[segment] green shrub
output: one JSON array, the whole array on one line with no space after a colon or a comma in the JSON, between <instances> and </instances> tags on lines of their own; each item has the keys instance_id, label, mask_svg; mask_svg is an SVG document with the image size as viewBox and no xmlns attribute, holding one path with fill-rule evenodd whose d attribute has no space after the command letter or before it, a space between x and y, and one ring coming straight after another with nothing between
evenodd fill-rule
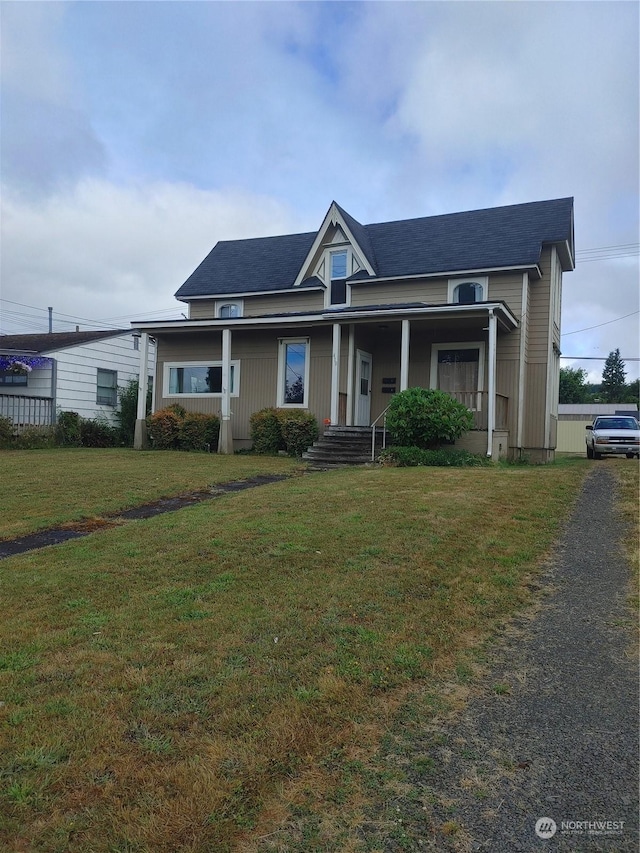
<instances>
[{"instance_id":1,"label":"green shrub","mask_svg":"<svg viewBox=\"0 0 640 853\"><path fill-rule=\"evenodd\" d=\"M408 447L431 448L438 446L441 442L454 440L473 427L473 415L467 408L442 391L420 388L411 388L394 395L387 413L387 428L391 434L396 445Z\"/></svg>"},{"instance_id":2,"label":"green shrub","mask_svg":"<svg viewBox=\"0 0 640 853\"><path fill-rule=\"evenodd\" d=\"M137 418L138 386L138 380L132 378L125 387L118 390L119 409L115 414L116 421L120 434L120 440L123 445L128 446L132 446L134 441L135 429L135 425ZM150 414L152 396L150 388L147 393L146 406L146 416Z\"/></svg>"},{"instance_id":3,"label":"green shrub","mask_svg":"<svg viewBox=\"0 0 640 853\"><path fill-rule=\"evenodd\" d=\"M152 446L157 449L206 450L216 451L219 431L219 420L217 416L188 412L181 405L175 404L152 414L147 419L147 427Z\"/></svg>"},{"instance_id":4,"label":"green shrub","mask_svg":"<svg viewBox=\"0 0 640 853\"><path fill-rule=\"evenodd\" d=\"M119 431L117 427L112 426L105 420L100 418L94 419L88 419L80 418L79 423L80 439L81 446L88 448L104 448L117 446L119 443Z\"/></svg>"},{"instance_id":5,"label":"green shrub","mask_svg":"<svg viewBox=\"0 0 640 853\"><path fill-rule=\"evenodd\" d=\"M38 449L45 449L53 447L57 444L57 439L55 427L34 425L24 428L14 439L12 446L17 449L27 450Z\"/></svg>"},{"instance_id":6,"label":"green shrub","mask_svg":"<svg viewBox=\"0 0 640 853\"><path fill-rule=\"evenodd\" d=\"M304 409L280 409L269 407L252 414L250 418L250 434L253 444L254 451L261 453L276 453L284 449L292 456L299 456L318 438L318 426L315 417Z\"/></svg>"},{"instance_id":7,"label":"green shrub","mask_svg":"<svg viewBox=\"0 0 640 853\"><path fill-rule=\"evenodd\" d=\"M281 450L285 449L280 423L278 416L278 409L270 407L253 413L250 417L250 436L253 443L253 448L257 453L274 454Z\"/></svg>"},{"instance_id":8,"label":"green shrub","mask_svg":"<svg viewBox=\"0 0 640 853\"><path fill-rule=\"evenodd\" d=\"M179 428L178 441L178 447L183 450L207 450L213 452L217 451L220 422L217 416L199 413L186 412Z\"/></svg>"},{"instance_id":9,"label":"green shrub","mask_svg":"<svg viewBox=\"0 0 640 853\"><path fill-rule=\"evenodd\" d=\"M57 445L66 446L81 446L80 421L80 417L77 412L69 411L63 411L58 414L55 433Z\"/></svg>"},{"instance_id":10,"label":"green shrub","mask_svg":"<svg viewBox=\"0 0 640 853\"><path fill-rule=\"evenodd\" d=\"M319 432L316 419L308 412L300 410L292 417L293 411L279 411L278 418L285 447L290 456L300 456L318 437Z\"/></svg>"},{"instance_id":11,"label":"green shrub","mask_svg":"<svg viewBox=\"0 0 640 853\"><path fill-rule=\"evenodd\" d=\"M13 425L11 419L4 417L0 417L0 447L6 447L11 444L13 436Z\"/></svg>"},{"instance_id":12,"label":"green shrub","mask_svg":"<svg viewBox=\"0 0 640 853\"><path fill-rule=\"evenodd\" d=\"M486 457L476 455L461 449L426 449L418 447L390 447L382 451L377 458L381 464L394 465L401 467L433 466L442 467L475 467L491 465L491 461Z\"/></svg>"},{"instance_id":13,"label":"green shrub","mask_svg":"<svg viewBox=\"0 0 640 853\"><path fill-rule=\"evenodd\" d=\"M157 449L177 449L178 445L182 417L175 409L175 407L167 407L154 413L147 418L147 426L149 438L153 447Z\"/></svg>"}]
</instances>

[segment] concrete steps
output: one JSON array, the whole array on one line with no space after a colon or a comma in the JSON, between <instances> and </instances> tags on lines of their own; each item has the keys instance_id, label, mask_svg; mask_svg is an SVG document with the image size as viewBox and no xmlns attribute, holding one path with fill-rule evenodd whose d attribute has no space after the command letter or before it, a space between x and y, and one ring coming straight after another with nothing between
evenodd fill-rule
<instances>
[{"instance_id":1,"label":"concrete steps","mask_svg":"<svg viewBox=\"0 0 640 853\"><path fill-rule=\"evenodd\" d=\"M325 430L324 435L320 438L303 454L302 458L309 463L311 468L322 469L368 464L372 462L371 456L372 434L370 427L357 427L331 426ZM382 444L382 430L376 430L376 449L380 448Z\"/></svg>"}]
</instances>

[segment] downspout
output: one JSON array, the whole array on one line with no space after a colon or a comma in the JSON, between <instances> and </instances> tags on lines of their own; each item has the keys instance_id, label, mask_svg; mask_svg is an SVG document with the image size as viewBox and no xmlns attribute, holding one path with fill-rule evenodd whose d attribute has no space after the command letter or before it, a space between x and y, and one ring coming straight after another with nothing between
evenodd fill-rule
<instances>
[{"instance_id":1,"label":"downspout","mask_svg":"<svg viewBox=\"0 0 640 853\"><path fill-rule=\"evenodd\" d=\"M488 351L488 406L487 417L488 421L487 426L488 434L487 457L492 457L493 445L493 435L495 427L495 381L496 359L497 319L494 313L493 309L489 309L489 321L488 332L489 342Z\"/></svg>"},{"instance_id":2,"label":"downspout","mask_svg":"<svg viewBox=\"0 0 640 853\"><path fill-rule=\"evenodd\" d=\"M400 392L404 391L408 389L409 366L409 353L410 331L410 321L407 319L403 319L401 329L401 351L400 374Z\"/></svg>"},{"instance_id":3,"label":"downspout","mask_svg":"<svg viewBox=\"0 0 640 853\"><path fill-rule=\"evenodd\" d=\"M51 358L51 411L50 420L52 426L56 424L57 418L57 359Z\"/></svg>"}]
</instances>

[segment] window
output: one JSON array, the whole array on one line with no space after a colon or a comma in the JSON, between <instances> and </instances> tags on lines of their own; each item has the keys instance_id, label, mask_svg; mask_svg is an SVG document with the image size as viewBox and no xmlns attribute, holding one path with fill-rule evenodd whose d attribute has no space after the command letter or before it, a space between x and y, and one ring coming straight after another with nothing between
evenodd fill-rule
<instances>
[{"instance_id":1,"label":"window","mask_svg":"<svg viewBox=\"0 0 640 853\"><path fill-rule=\"evenodd\" d=\"M485 342L457 342L436 344L432 345L430 380L430 387L448 392L471 410L481 409L481 394L483 390L485 355Z\"/></svg>"},{"instance_id":2,"label":"window","mask_svg":"<svg viewBox=\"0 0 640 853\"><path fill-rule=\"evenodd\" d=\"M488 278L484 276L468 280L463 281L459 279L450 280L448 290L448 302L459 304L472 304L486 300Z\"/></svg>"},{"instance_id":3,"label":"window","mask_svg":"<svg viewBox=\"0 0 640 853\"><path fill-rule=\"evenodd\" d=\"M306 407L308 403L309 349L309 339L281 339L279 345L278 384L278 406Z\"/></svg>"},{"instance_id":4,"label":"window","mask_svg":"<svg viewBox=\"0 0 640 853\"><path fill-rule=\"evenodd\" d=\"M17 386L27 386L28 382L27 373L19 374L8 371L0 371L0 385L16 387Z\"/></svg>"},{"instance_id":5,"label":"window","mask_svg":"<svg viewBox=\"0 0 640 853\"><path fill-rule=\"evenodd\" d=\"M164 396L222 396L222 365L220 361L207 363L203 362L165 364L164 373ZM230 366L230 390L231 396L238 396L239 372L239 361L233 361Z\"/></svg>"},{"instance_id":6,"label":"window","mask_svg":"<svg viewBox=\"0 0 640 853\"><path fill-rule=\"evenodd\" d=\"M242 301L225 301L225 302L216 302L216 316L221 319L236 318L242 316L242 311L243 305Z\"/></svg>"},{"instance_id":7,"label":"window","mask_svg":"<svg viewBox=\"0 0 640 853\"><path fill-rule=\"evenodd\" d=\"M438 366L437 373L438 388L447 391L476 391L478 386L479 349L475 348L467 349L440 349L437 354L437 362Z\"/></svg>"},{"instance_id":8,"label":"window","mask_svg":"<svg viewBox=\"0 0 640 853\"><path fill-rule=\"evenodd\" d=\"M96 403L115 407L117 404L117 371L102 369L97 369L97 392Z\"/></svg>"},{"instance_id":9,"label":"window","mask_svg":"<svg viewBox=\"0 0 640 853\"><path fill-rule=\"evenodd\" d=\"M347 303L347 288L346 284L347 272L347 260L348 256L347 249L330 253L330 305L343 305Z\"/></svg>"}]
</instances>

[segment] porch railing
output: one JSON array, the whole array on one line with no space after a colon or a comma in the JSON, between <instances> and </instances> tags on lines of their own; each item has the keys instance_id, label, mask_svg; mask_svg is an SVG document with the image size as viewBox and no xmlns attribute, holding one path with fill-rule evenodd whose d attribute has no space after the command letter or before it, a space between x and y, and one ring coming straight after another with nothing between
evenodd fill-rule
<instances>
[{"instance_id":1,"label":"porch railing","mask_svg":"<svg viewBox=\"0 0 640 853\"><path fill-rule=\"evenodd\" d=\"M21 395L0 394L0 417L8 418L12 421L15 433L20 434L25 428L33 426L48 426L54 424L54 416L53 399L49 397L37 397Z\"/></svg>"},{"instance_id":2,"label":"porch railing","mask_svg":"<svg viewBox=\"0 0 640 853\"><path fill-rule=\"evenodd\" d=\"M456 391L457 392L446 392L456 400L461 403L472 412L474 419L473 430L488 430L488 392L478 392ZM502 430L507 429L508 421L508 397L496 393L495 398L495 420L494 429Z\"/></svg>"},{"instance_id":3,"label":"porch railing","mask_svg":"<svg viewBox=\"0 0 640 853\"><path fill-rule=\"evenodd\" d=\"M382 443L382 449L386 449L386 417L389 406L387 406L381 414L375 419L371 425L372 433L372 445L371 460L375 461L376 432L377 424L382 418L382 428L383 432Z\"/></svg>"}]
</instances>

